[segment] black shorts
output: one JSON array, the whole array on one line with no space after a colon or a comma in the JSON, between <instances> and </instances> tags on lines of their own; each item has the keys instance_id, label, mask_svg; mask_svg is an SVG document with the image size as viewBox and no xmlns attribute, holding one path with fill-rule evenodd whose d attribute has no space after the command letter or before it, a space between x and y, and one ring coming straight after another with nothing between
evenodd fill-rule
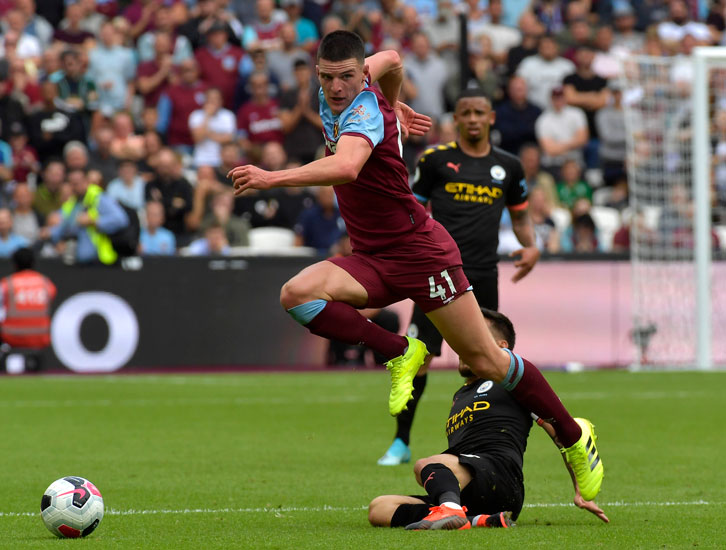
<instances>
[{"instance_id":1,"label":"black shorts","mask_svg":"<svg viewBox=\"0 0 726 550\"><path fill-rule=\"evenodd\" d=\"M508 464L507 460L492 456L467 455L458 455L459 462L467 467L472 475L472 481L461 491L461 504L467 508L467 515L492 514L505 511L512 511L512 517L516 520L522 510L524 499L524 487L521 471L517 474L515 466ZM411 495L422 500L429 506L436 506L439 502L434 502L429 495Z\"/></svg>"},{"instance_id":2,"label":"black shorts","mask_svg":"<svg viewBox=\"0 0 726 550\"><path fill-rule=\"evenodd\" d=\"M426 344L429 353L435 356L440 356L443 338L433 324L419 307L415 306L410 324L407 331L407 336L414 338L418 338ZM494 311L498 310L498 277L496 271L489 276L475 279L470 279L474 294L480 306Z\"/></svg>"}]
</instances>

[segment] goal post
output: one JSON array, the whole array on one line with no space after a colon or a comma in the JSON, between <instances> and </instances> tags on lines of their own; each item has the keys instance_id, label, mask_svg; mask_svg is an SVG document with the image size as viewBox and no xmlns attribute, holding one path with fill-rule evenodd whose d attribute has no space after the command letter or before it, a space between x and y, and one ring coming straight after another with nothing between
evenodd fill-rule
<instances>
[{"instance_id":1,"label":"goal post","mask_svg":"<svg viewBox=\"0 0 726 550\"><path fill-rule=\"evenodd\" d=\"M726 273L722 262L713 262L714 238L713 211L715 122L717 112L726 116L726 47L699 47L689 56L660 57L632 56L623 61L622 79L624 112L627 132L627 157L630 199L633 341L636 349L635 367L709 369L726 364Z\"/></svg>"}]
</instances>

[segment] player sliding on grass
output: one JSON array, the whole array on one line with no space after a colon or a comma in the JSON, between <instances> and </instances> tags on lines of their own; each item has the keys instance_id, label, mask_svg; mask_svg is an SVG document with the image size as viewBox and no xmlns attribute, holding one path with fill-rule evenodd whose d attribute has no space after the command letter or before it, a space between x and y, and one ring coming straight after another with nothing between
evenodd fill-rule
<instances>
[{"instance_id":1,"label":"player sliding on grass","mask_svg":"<svg viewBox=\"0 0 726 550\"><path fill-rule=\"evenodd\" d=\"M422 496L387 495L376 497L369 506L369 522L375 526L403 527L420 530L453 529L468 529L472 527L509 527L512 520L516 520L523 506L524 492L522 469L524 453L532 422L529 412L524 409L500 386L478 377L464 364L460 363L459 372L467 381L454 395L454 400L446 425L449 447L444 453L417 460L414 470L417 481L429 494ZM493 337L499 346L513 350L515 341L515 331L509 319L503 314L481 308ZM575 504L608 523L608 518L596 504L583 499L570 469L575 491ZM551 425L538 420L560 448Z\"/></svg>"},{"instance_id":2,"label":"player sliding on grass","mask_svg":"<svg viewBox=\"0 0 726 550\"><path fill-rule=\"evenodd\" d=\"M229 171L237 196L249 189L325 185L333 185L354 251L353 255L325 260L304 269L282 287L280 302L294 319L319 336L352 344L365 344L389 359L386 365L392 375L389 410L393 416L403 411L413 391L412 381L427 355L426 346L419 340L394 334L368 321L355 309L382 307L409 297L419 306L458 355L477 375L499 382L524 408L551 422L564 446L584 497L592 500L599 490L603 474L602 462L595 462L594 435L588 423L583 429L569 414L537 368L526 360L500 349L490 335L462 268L458 247L443 227L428 216L408 187L408 174L402 156L402 138L407 133L423 134L430 126L430 121L397 100L404 71L396 51L381 52L365 59L363 42L354 32L336 31L324 36L318 51L317 72L321 84L320 107L327 157L294 169L268 172L248 164ZM381 89L370 85L377 81Z\"/></svg>"}]
</instances>

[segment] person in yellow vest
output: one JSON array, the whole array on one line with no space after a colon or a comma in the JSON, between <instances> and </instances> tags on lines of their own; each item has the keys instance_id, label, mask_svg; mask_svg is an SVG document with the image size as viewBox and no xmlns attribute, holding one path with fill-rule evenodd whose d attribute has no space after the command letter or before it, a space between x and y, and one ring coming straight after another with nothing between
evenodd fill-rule
<instances>
[{"instance_id":1,"label":"person in yellow vest","mask_svg":"<svg viewBox=\"0 0 726 550\"><path fill-rule=\"evenodd\" d=\"M127 227L130 223L127 213L114 199L106 194L100 186L89 182L87 174L84 170L72 170L68 173L67 178L72 190L72 196L62 205L60 213L63 220L50 231L50 238L53 243L64 241L75 241L75 262L83 264L94 264L113 265L118 259L118 254L114 249L109 236Z\"/></svg>"}]
</instances>

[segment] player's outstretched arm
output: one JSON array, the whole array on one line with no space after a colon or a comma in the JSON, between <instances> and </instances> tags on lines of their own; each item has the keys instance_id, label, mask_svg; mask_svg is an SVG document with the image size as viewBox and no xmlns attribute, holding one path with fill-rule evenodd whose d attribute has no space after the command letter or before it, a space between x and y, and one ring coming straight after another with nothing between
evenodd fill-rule
<instances>
[{"instance_id":1,"label":"player's outstretched arm","mask_svg":"<svg viewBox=\"0 0 726 550\"><path fill-rule=\"evenodd\" d=\"M335 154L293 169L270 172L263 170L252 165L245 165L234 168L227 175L233 182L235 196L239 196L249 189L268 189L276 187L292 187L334 185L347 183L356 179L360 171L372 152L371 146L365 139L356 136L342 135L338 142Z\"/></svg>"},{"instance_id":2,"label":"player's outstretched arm","mask_svg":"<svg viewBox=\"0 0 726 550\"><path fill-rule=\"evenodd\" d=\"M573 471L563 455L562 455L566 467L570 475L575 492L575 496L573 501L576 506L593 514L604 522L609 524L609 519L601 508L593 501L586 501L581 494ZM535 418L537 424L543 428L551 438L559 450L564 447L557 438L554 427L549 423L539 418Z\"/></svg>"}]
</instances>

